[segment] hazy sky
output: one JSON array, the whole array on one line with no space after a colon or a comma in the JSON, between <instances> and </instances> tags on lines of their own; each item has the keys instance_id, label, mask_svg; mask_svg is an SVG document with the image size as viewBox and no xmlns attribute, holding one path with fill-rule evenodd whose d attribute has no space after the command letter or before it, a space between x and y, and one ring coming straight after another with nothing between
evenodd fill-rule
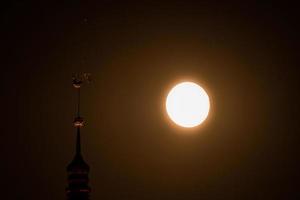
<instances>
[{"instance_id":1,"label":"hazy sky","mask_svg":"<svg viewBox=\"0 0 300 200\"><path fill-rule=\"evenodd\" d=\"M76 112L76 96L71 84L72 74L78 72L92 72L92 83L82 88L82 114L87 122L82 131L82 149L85 160L91 167L90 175L92 191L91 200L148 200L249 199L299 199L299 166L298 162L299 120L299 72L297 63L299 51L299 37L296 31L298 11L296 5L287 4L249 3L232 4L216 3L194 3L186 1L136 1L107 1L96 4L72 3L57 4L41 2L35 3L15 1L1 9L2 89L3 127L1 133L1 181L2 199L42 199L46 200L65 199L66 167L74 155L75 131L72 125L73 117ZM181 129L170 122L164 109L164 103L168 90L176 83L183 80L195 81L206 89L211 99L211 112L206 122L198 128L191 130Z\"/></svg>"}]
</instances>

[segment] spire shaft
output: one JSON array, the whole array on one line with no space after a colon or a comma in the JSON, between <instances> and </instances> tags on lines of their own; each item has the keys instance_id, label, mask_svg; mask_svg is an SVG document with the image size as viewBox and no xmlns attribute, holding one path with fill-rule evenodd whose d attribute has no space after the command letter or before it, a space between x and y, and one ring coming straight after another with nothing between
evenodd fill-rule
<instances>
[{"instance_id":1,"label":"spire shaft","mask_svg":"<svg viewBox=\"0 0 300 200\"><path fill-rule=\"evenodd\" d=\"M78 100L77 104L78 102L77 107L77 117L80 117L80 88L78 88L78 91L77 96L78 99L77 102Z\"/></svg>"},{"instance_id":2,"label":"spire shaft","mask_svg":"<svg viewBox=\"0 0 300 200\"><path fill-rule=\"evenodd\" d=\"M76 154L79 155L81 154L81 148L80 133L80 129L78 126L77 130L76 145Z\"/></svg>"}]
</instances>

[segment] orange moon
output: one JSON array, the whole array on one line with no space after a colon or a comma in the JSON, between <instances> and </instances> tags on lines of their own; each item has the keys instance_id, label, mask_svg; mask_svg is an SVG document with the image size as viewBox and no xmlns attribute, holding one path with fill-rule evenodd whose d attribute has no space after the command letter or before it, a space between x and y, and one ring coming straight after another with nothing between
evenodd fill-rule
<instances>
[{"instance_id":1,"label":"orange moon","mask_svg":"<svg viewBox=\"0 0 300 200\"><path fill-rule=\"evenodd\" d=\"M182 82L173 87L168 94L166 101L166 110L168 115L173 122L178 125L182 127L189 128L195 127L203 123L209 114L210 106L209 96L203 88L197 84L193 82Z\"/></svg>"}]
</instances>

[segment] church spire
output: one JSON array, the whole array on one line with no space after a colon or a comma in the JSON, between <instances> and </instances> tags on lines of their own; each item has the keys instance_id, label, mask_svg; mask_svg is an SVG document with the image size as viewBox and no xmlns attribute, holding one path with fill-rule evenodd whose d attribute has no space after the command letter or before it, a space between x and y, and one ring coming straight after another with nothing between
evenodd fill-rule
<instances>
[{"instance_id":1,"label":"church spire","mask_svg":"<svg viewBox=\"0 0 300 200\"><path fill-rule=\"evenodd\" d=\"M89 81L89 74L85 74L81 75L73 76L73 85L77 92L77 113L75 118L73 124L76 129L76 142L75 155L71 163L67 166L68 178L68 185L66 189L67 196L67 200L89 200L89 194L91 190L88 184L89 180L88 175L89 171L89 167L83 159L81 152L81 144L80 131L84 124L84 121L80 114L80 90L82 85L84 81Z\"/></svg>"}]
</instances>

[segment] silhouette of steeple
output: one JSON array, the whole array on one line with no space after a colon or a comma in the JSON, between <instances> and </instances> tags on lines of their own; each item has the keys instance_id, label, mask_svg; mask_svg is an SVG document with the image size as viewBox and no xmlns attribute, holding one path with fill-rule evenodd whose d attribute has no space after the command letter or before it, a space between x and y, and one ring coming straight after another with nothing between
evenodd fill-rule
<instances>
[{"instance_id":1,"label":"silhouette of steeple","mask_svg":"<svg viewBox=\"0 0 300 200\"><path fill-rule=\"evenodd\" d=\"M67 166L68 178L68 185L66 189L67 200L89 200L89 195L91 190L88 184L89 182L88 174L90 169L88 165L84 160L81 154L81 148L80 131L84 123L83 118L80 117L80 91L83 81L88 80L86 73L81 76L77 76L73 77L73 87L77 90L78 96L77 116L75 118L73 124L76 129L77 133L76 138L76 142L75 155L71 163Z\"/></svg>"}]
</instances>

